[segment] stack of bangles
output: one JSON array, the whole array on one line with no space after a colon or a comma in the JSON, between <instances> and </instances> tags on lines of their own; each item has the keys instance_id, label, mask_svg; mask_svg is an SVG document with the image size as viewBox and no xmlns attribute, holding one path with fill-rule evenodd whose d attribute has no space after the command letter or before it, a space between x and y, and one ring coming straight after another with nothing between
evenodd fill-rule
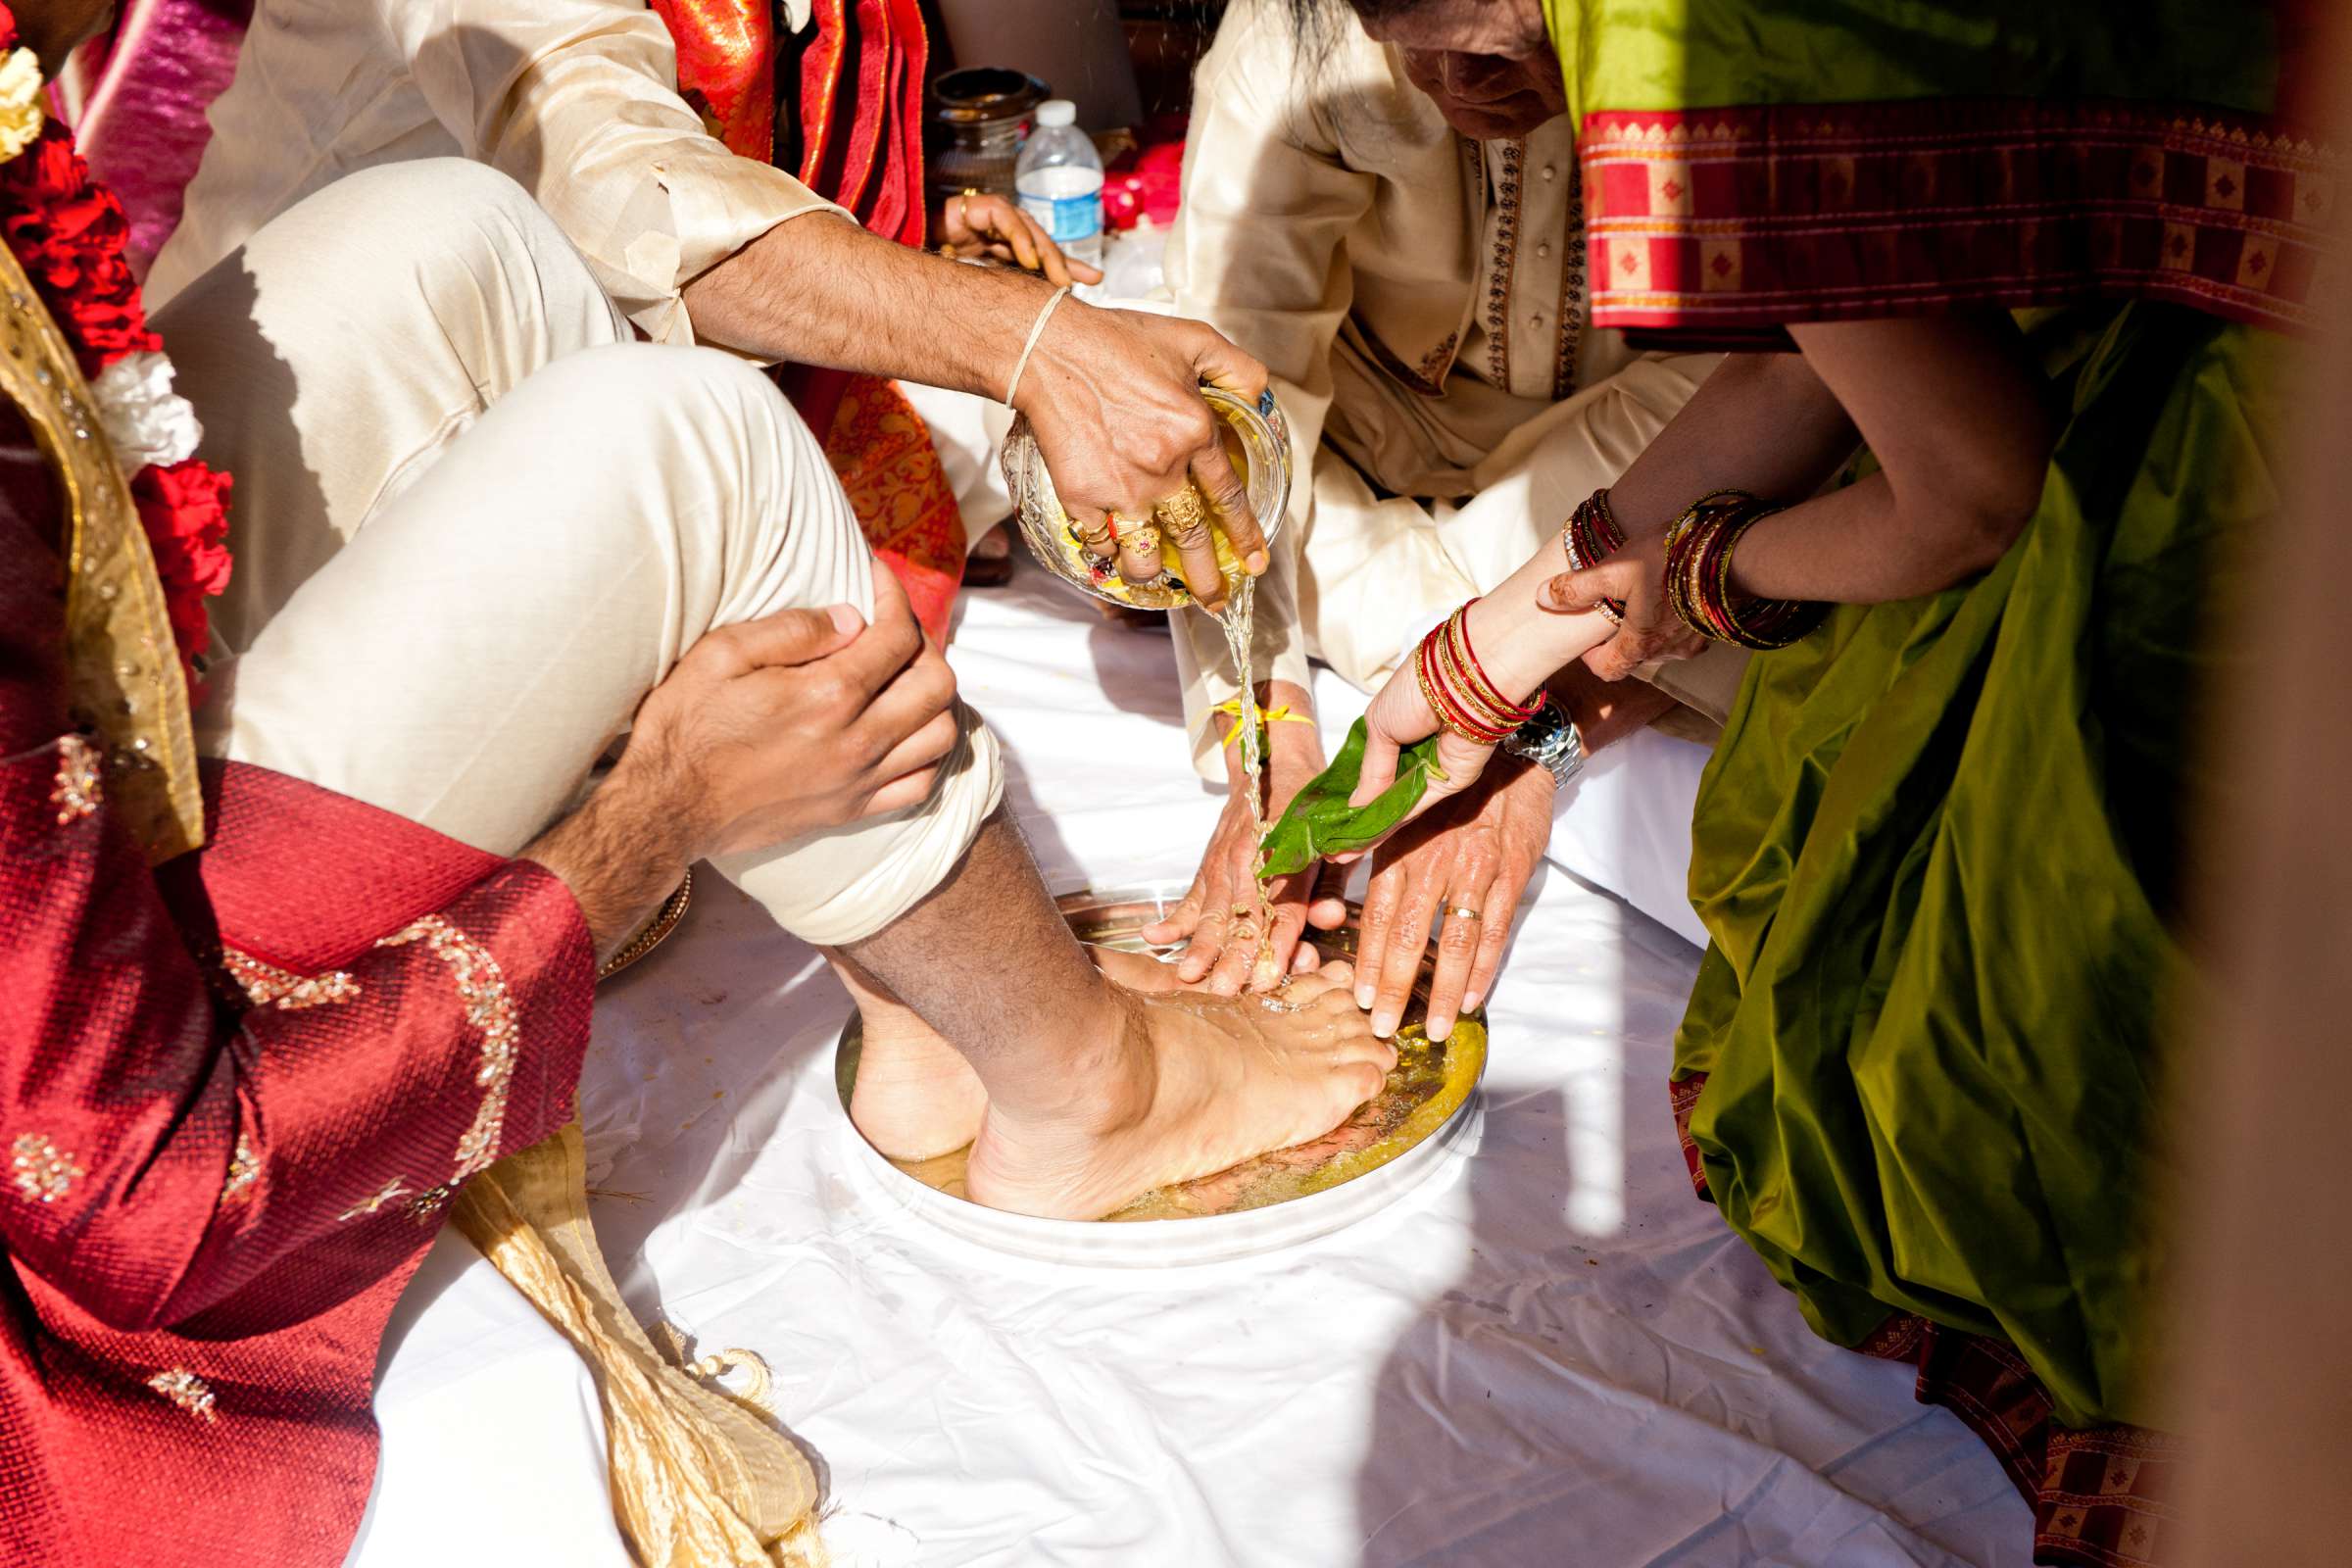
<instances>
[{"instance_id":1,"label":"stack of bangles","mask_svg":"<svg viewBox=\"0 0 2352 1568\"><path fill-rule=\"evenodd\" d=\"M1830 608L1827 603L1758 598L1735 599L1729 583L1733 551L1748 527L1783 508L1739 490L1713 491L1693 504L1668 529L1664 577L1667 602L1684 622L1706 638L1764 652L1788 646L1808 634L1825 618Z\"/></svg>"},{"instance_id":2,"label":"stack of bangles","mask_svg":"<svg viewBox=\"0 0 2352 1568\"><path fill-rule=\"evenodd\" d=\"M1471 600L1423 639L1415 655L1415 672L1426 703L1443 727L1479 746L1497 746L1542 710L1543 693L1539 690L1533 702L1514 704L1488 677L1471 647L1467 626L1467 611L1479 601Z\"/></svg>"},{"instance_id":3,"label":"stack of bangles","mask_svg":"<svg viewBox=\"0 0 2352 1568\"><path fill-rule=\"evenodd\" d=\"M1602 487L1574 510L1561 531L1561 544L1572 571L1581 571L1595 565L1624 545L1626 536L1611 512L1608 489ZM1621 623L1627 606L1622 599L1603 599L1595 607L1613 624Z\"/></svg>"}]
</instances>

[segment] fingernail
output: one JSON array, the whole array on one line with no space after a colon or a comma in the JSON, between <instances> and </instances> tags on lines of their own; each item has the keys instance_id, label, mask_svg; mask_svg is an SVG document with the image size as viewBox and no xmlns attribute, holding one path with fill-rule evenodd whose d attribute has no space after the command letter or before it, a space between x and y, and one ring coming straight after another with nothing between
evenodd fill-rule
<instances>
[{"instance_id":1,"label":"fingernail","mask_svg":"<svg viewBox=\"0 0 2352 1568\"><path fill-rule=\"evenodd\" d=\"M845 603L829 607L826 612L831 622L837 630L845 634L854 633L861 629L864 623L860 614L854 607Z\"/></svg>"},{"instance_id":2,"label":"fingernail","mask_svg":"<svg viewBox=\"0 0 2352 1568\"><path fill-rule=\"evenodd\" d=\"M1466 1014L1477 1013L1483 999L1483 993L1471 992L1465 995L1462 1004L1462 1012Z\"/></svg>"},{"instance_id":3,"label":"fingernail","mask_svg":"<svg viewBox=\"0 0 2352 1568\"><path fill-rule=\"evenodd\" d=\"M1396 1027L1397 1019L1396 1013L1386 1008L1373 1014L1372 1029L1377 1037L1385 1039L1393 1035Z\"/></svg>"},{"instance_id":4,"label":"fingernail","mask_svg":"<svg viewBox=\"0 0 2352 1568\"><path fill-rule=\"evenodd\" d=\"M1425 1031L1431 1041L1443 1043L1450 1034L1454 1020L1433 1015L1425 1021Z\"/></svg>"},{"instance_id":5,"label":"fingernail","mask_svg":"<svg viewBox=\"0 0 2352 1568\"><path fill-rule=\"evenodd\" d=\"M1269 563L1267 555L1262 551L1251 552L1247 560L1246 566L1251 575L1261 574L1267 569Z\"/></svg>"},{"instance_id":6,"label":"fingernail","mask_svg":"<svg viewBox=\"0 0 2352 1568\"><path fill-rule=\"evenodd\" d=\"M1359 1008L1369 1009L1374 1002L1376 988L1370 984L1358 985L1354 993L1354 1000Z\"/></svg>"}]
</instances>

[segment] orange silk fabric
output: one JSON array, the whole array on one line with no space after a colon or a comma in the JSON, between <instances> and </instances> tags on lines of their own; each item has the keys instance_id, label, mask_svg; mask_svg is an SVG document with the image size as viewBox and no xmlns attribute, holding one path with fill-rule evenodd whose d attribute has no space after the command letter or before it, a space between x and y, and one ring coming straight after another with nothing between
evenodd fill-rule
<instances>
[{"instance_id":1,"label":"orange silk fabric","mask_svg":"<svg viewBox=\"0 0 2352 1568\"><path fill-rule=\"evenodd\" d=\"M919 248L926 237L920 117L928 47L917 0L815 0L812 37L800 58L801 181L847 209L875 233ZM925 629L943 643L966 550L960 514L925 426L895 384L869 376L790 365L776 376L811 429L818 431L871 545L899 575ZM772 162L777 45L767 0L650 0L677 42L681 90L733 152Z\"/></svg>"}]
</instances>

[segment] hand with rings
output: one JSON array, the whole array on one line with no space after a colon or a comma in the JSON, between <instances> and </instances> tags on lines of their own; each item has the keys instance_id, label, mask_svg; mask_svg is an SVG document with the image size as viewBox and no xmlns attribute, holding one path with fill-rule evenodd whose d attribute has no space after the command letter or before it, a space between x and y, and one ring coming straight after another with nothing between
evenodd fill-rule
<instances>
[{"instance_id":1,"label":"hand with rings","mask_svg":"<svg viewBox=\"0 0 2352 1568\"><path fill-rule=\"evenodd\" d=\"M1102 309L1065 298L1042 324L1023 374L1007 395L1029 419L1063 510L1090 539L1100 538L1106 514L1115 513L1115 538L1090 550L1097 562L1116 561L1120 577L1135 587L1160 582L1168 570L1159 551L1163 532L1174 526L1192 546L1182 550L1175 568L1196 600L1214 611L1228 596L1209 527L1198 524L1187 506L1198 506L1222 533L1244 570L1253 576L1267 570L1270 553L1226 441L1227 427L1200 394L1204 381L1252 402L1266 391L1265 369L1203 322L1138 312ZM1173 520L1157 511L1163 501L1175 505Z\"/></svg>"},{"instance_id":2,"label":"hand with rings","mask_svg":"<svg viewBox=\"0 0 2352 1568\"><path fill-rule=\"evenodd\" d=\"M1028 271L1039 272L1056 286L1100 282L1102 270L1065 256L1041 224L1005 196L969 189L946 199L936 216L934 226L942 253L954 259L980 257L1013 264Z\"/></svg>"},{"instance_id":3,"label":"hand with rings","mask_svg":"<svg viewBox=\"0 0 2352 1568\"><path fill-rule=\"evenodd\" d=\"M1356 1002L1372 1011L1375 1034L1389 1038L1401 1020L1426 951L1433 914L1442 917L1426 1023L1432 1039L1444 1038L1461 1013L1476 1010L1491 991L1521 897L1548 844L1555 785L1546 769L1502 757L1469 789L1408 824L1373 851L1374 867L1362 912L1356 970Z\"/></svg>"}]
</instances>

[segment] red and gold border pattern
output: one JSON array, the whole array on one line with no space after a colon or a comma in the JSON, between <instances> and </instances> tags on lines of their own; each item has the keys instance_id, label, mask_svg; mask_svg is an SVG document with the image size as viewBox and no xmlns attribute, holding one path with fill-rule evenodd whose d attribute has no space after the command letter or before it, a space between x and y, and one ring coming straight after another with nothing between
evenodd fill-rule
<instances>
[{"instance_id":1,"label":"red and gold border pattern","mask_svg":"<svg viewBox=\"0 0 2352 1568\"><path fill-rule=\"evenodd\" d=\"M1921 102L1592 114L1580 141L1595 326L1742 335L1788 323L1914 314L1972 303L2020 308L2095 295L2180 302L2235 320L2299 332L2312 328L2315 285L2329 260L2323 244L2345 172L2337 153L2247 117L2123 104L1933 100Z\"/></svg>"}]
</instances>

